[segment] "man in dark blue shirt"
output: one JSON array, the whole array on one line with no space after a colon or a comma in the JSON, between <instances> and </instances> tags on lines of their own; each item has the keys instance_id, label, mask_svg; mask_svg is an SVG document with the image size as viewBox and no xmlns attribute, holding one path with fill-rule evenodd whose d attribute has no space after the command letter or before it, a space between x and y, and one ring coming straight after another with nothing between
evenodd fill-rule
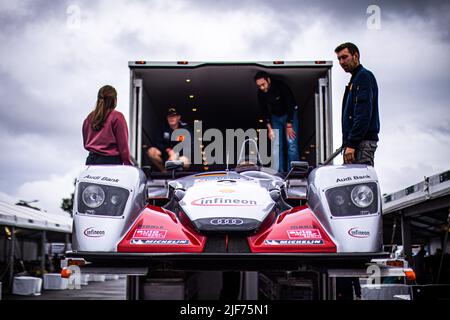
<instances>
[{"instance_id":1,"label":"man in dark blue shirt","mask_svg":"<svg viewBox=\"0 0 450 320\"><path fill-rule=\"evenodd\" d=\"M377 147L378 135L380 130L380 126L378 106L378 87L374 75L360 64L360 55L358 47L352 43L345 43L338 46L335 50L339 62L344 71L352 74L350 81L345 90L342 108L342 124L343 142L342 146L344 153L344 163L364 164L374 166L374 155Z\"/></svg>"},{"instance_id":2,"label":"man in dark blue shirt","mask_svg":"<svg viewBox=\"0 0 450 320\"><path fill-rule=\"evenodd\" d=\"M180 120L181 116L175 108L169 108L167 114L167 122L164 127L162 135L158 137L156 145L148 149L147 153L153 165L162 172L166 171L164 165L165 161L172 160L181 160L184 164L184 169L188 169L190 166L190 155L185 154L181 151L180 153L175 152L174 149L177 144L185 141L186 138L190 139L191 153L193 150L193 134L191 128L185 123ZM179 129L183 129L187 130L175 137L177 139L173 140L172 139L173 132ZM185 136L188 132L189 137Z\"/></svg>"},{"instance_id":3,"label":"man in dark blue shirt","mask_svg":"<svg viewBox=\"0 0 450 320\"><path fill-rule=\"evenodd\" d=\"M271 165L280 172L290 171L290 162L299 160L298 131L299 131L298 108L293 95L289 87L281 81L271 78L266 72L260 71L255 74L254 80L258 88L257 96L259 104L267 126L268 130L269 139L273 142L272 153L275 164ZM284 152L283 152L285 144L287 149L287 167L285 160Z\"/></svg>"}]
</instances>

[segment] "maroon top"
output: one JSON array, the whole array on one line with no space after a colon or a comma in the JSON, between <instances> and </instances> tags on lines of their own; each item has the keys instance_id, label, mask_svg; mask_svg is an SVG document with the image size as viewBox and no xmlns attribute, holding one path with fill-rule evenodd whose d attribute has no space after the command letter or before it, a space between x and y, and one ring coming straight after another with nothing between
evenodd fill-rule
<instances>
[{"instance_id":1,"label":"maroon top","mask_svg":"<svg viewBox=\"0 0 450 320\"><path fill-rule=\"evenodd\" d=\"M102 129L98 131L92 130L91 123L89 115L84 121L82 129L83 136L84 148L89 151L104 156L115 156L120 155L124 165L132 165L130 158L130 153L128 143L128 131L126 121L123 115L118 111L112 110L106 119Z\"/></svg>"}]
</instances>

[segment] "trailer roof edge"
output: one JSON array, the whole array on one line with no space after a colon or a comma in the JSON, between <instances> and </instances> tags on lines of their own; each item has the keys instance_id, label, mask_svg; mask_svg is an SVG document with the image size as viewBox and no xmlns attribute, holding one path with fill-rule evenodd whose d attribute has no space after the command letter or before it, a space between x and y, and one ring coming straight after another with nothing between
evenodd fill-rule
<instances>
[{"instance_id":1,"label":"trailer roof edge","mask_svg":"<svg viewBox=\"0 0 450 320\"><path fill-rule=\"evenodd\" d=\"M236 61L225 61L227 62L213 61L202 62L196 61L129 61L128 65L130 69L141 68L194 68L204 66L236 66L240 65L247 66L251 65L266 68L277 68L300 67L333 67L333 61L321 60L317 60L315 61L242 61L244 62Z\"/></svg>"}]
</instances>

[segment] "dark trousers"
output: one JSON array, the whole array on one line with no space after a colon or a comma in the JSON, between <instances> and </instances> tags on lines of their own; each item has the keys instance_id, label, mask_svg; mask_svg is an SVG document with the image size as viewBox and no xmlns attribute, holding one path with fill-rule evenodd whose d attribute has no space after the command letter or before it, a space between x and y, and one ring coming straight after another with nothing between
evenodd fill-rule
<instances>
[{"instance_id":1,"label":"dark trousers","mask_svg":"<svg viewBox=\"0 0 450 320\"><path fill-rule=\"evenodd\" d=\"M377 148L377 141L363 140L358 146L356 150L355 159L356 161L353 163L360 164L364 164L372 166L374 166L374 155Z\"/></svg>"},{"instance_id":2,"label":"dark trousers","mask_svg":"<svg viewBox=\"0 0 450 320\"><path fill-rule=\"evenodd\" d=\"M120 156L105 156L90 152L86 160L86 165L109 165L107 164L114 165L121 165L123 164L122 160Z\"/></svg>"}]
</instances>

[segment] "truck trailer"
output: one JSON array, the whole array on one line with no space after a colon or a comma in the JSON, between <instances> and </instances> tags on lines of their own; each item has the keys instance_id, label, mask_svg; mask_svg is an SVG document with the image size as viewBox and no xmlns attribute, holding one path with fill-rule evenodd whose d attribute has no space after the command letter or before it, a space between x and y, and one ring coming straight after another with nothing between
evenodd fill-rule
<instances>
[{"instance_id":1,"label":"truck trailer","mask_svg":"<svg viewBox=\"0 0 450 320\"><path fill-rule=\"evenodd\" d=\"M150 164L146 152L148 147L154 145L162 130L168 108L175 107L182 115L182 120L193 128L197 121L202 121L202 132L212 128L219 130L225 135L225 129L258 129L265 128L257 98L257 88L253 79L257 71L266 71L271 77L282 81L289 86L299 107L299 119L300 123L299 134L300 160L315 166L323 162L333 153L332 128L331 73L332 61L317 61L229 62L191 62L187 61L167 62L129 61L130 75L130 141L131 153L140 167ZM224 158L221 165L209 165L208 170L219 170L225 167L226 160ZM204 171L205 166L193 166L193 172ZM229 161L236 164L236 158Z\"/></svg>"}]
</instances>

